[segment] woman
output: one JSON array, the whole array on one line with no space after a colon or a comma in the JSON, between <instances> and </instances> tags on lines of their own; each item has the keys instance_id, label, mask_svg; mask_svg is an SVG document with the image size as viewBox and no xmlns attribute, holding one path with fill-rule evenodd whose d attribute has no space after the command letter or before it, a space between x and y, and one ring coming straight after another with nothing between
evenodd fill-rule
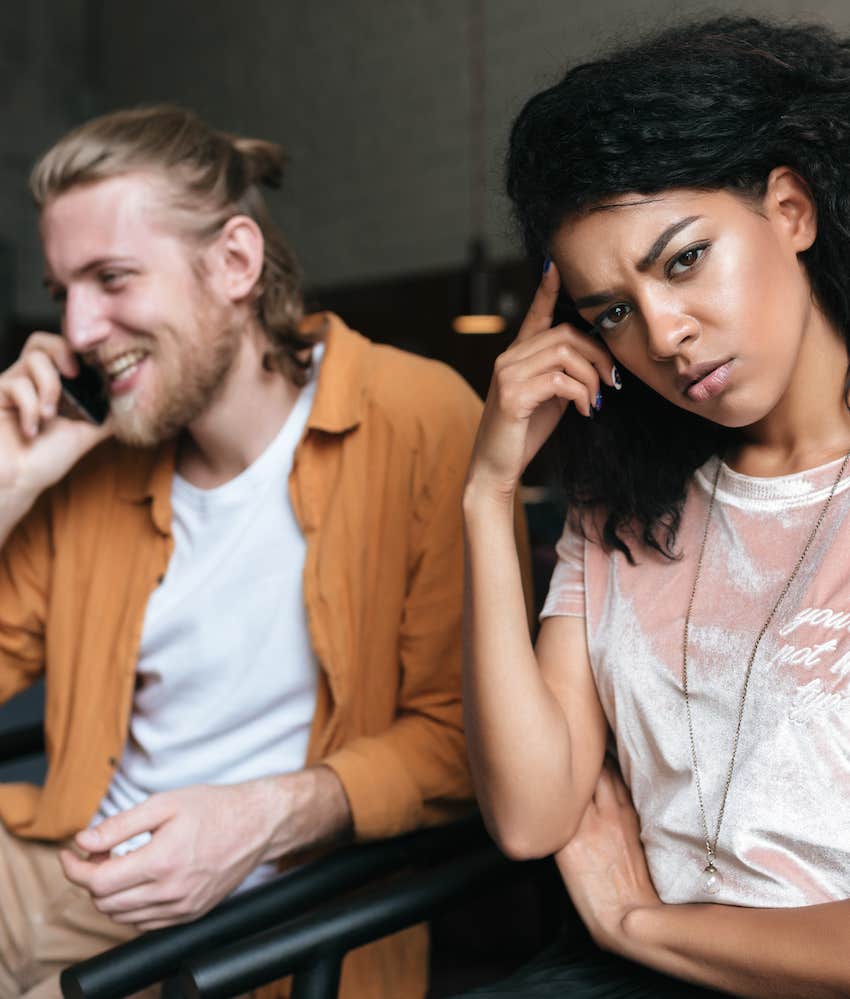
<instances>
[{"instance_id":1,"label":"woman","mask_svg":"<svg viewBox=\"0 0 850 999\"><path fill-rule=\"evenodd\" d=\"M850 581L846 521L850 511L848 352L850 326L850 47L826 31L725 19L671 31L568 73L561 83L529 101L513 128L507 184L530 251L547 257L541 284L515 344L498 360L465 490L469 592L466 708L473 772L486 823L503 849L514 858L554 854L572 899L597 947L614 955L557 953L491 995L702 995L704 988L742 996L834 997L850 995ZM522 470L553 430L561 440L569 514L536 648L523 625L522 591L511 525L512 503ZM558 293L571 321L554 323ZM621 771L602 764L609 741Z\"/></svg>"}]
</instances>

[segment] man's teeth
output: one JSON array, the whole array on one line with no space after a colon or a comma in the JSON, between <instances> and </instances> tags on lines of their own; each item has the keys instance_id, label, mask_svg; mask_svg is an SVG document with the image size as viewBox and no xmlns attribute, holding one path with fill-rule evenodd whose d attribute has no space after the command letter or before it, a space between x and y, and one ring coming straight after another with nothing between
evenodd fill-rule
<instances>
[{"instance_id":1,"label":"man's teeth","mask_svg":"<svg viewBox=\"0 0 850 999\"><path fill-rule=\"evenodd\" d=\"M104 366L104 371L110 379L115 379L137 364L145 357L145 351L132 351L118 357Z\"/></svg>"}]
</instances>

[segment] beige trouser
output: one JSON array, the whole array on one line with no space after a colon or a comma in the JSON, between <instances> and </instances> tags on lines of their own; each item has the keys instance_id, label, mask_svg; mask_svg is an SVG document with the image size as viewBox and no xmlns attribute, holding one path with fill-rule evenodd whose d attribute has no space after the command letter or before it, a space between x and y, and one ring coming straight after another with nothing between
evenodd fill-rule
<instances>
[{"instance_id":1,"label":"beige trouser","mask_svg":"<svg viewBox=\"0 0 850 999\"><path fill-rule=\"evenodd\" d=\"M39 999L53 999L60 996L59 973L64 967L136 936L137 930L116 923L97 911L86 892L68 882L60 868L57 844L23 840L8 833L0 822L0 999L23 996Z\"/></svg>"}]
</instances>

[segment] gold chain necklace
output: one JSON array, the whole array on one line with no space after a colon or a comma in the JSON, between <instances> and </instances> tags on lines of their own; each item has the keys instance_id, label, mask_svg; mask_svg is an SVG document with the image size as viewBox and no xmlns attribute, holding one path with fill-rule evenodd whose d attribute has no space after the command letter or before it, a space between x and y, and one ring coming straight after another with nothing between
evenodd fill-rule
<instances>
[{"instance_id":1,"label":"gold chain necklace","mask_svg":"<svg viewBox=\"0 0 850 999\"><path fill-rule=\"evenodd\" d=\"M682 682L688 725L692 763L705 842L706 864L700 876L701 889L707 894L716 895L723 887L723 879L715 865L717 845L734 767L751 673L760 644L780 605L789 591L823 522L837 487L843 476L850 457L849 451L845 456L825 502L792 571L759 632L748 660L744 677L731 753L713 837L710 835L698 764L688 684L688 654L690 619L702 566L722 462L718 457L692 589L685 618L683 639Z\"/></svg>"}]
</instances>

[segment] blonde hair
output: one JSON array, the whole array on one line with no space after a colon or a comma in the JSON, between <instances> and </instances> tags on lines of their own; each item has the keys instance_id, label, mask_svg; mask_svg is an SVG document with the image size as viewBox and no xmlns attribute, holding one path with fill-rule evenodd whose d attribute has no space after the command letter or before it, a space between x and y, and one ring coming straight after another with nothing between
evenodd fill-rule
<instances>
[{"instance_id":1,"label":"blonde hair","mask_svg":"<svg viewBox=\"0 0 850 999\"><path fill-rule=\"evenodd\" d=\"M257 317L271 344L266 360L268 367L277 367L298 384L303 384L310 362L306 352L319 337L300 331L303 309L300 268L268 210L260 186L278 188L282 181L285 156L279 145L262 140L239 137L212 130L194 113L178 107L164 105L115 111L86 122L63 137L38 160L30 175L30 190L40 210L52 198L75 186L139 170L157 171L165 181L170 194L170 206L181 218L183 231L201 243L211 240L230 217L243 214L253 219L261 229L265 243L263 269L254 293Z\"/></svg>"}]
</instances>

